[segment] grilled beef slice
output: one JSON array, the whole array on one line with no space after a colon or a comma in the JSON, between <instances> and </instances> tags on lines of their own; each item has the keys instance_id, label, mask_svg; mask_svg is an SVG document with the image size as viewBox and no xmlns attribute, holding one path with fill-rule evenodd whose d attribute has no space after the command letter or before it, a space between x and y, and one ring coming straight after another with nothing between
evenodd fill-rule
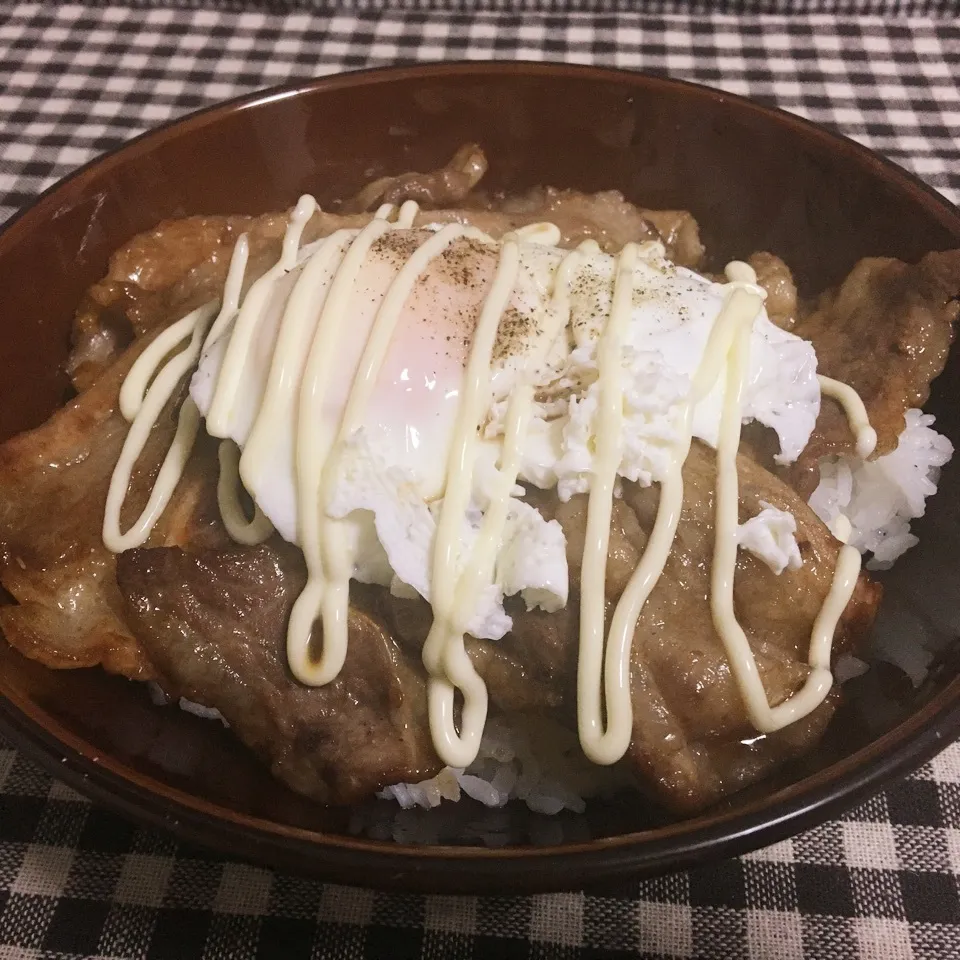
<instances>
[{"instance_id":1,"label":"grilled beef slice","mask_svg":"<svg viewBox=\"0 0 960 960\"><path fill-rule=\"evenodd\" d=\"M115 556L103 545L102 528L107 490L129 426L118 410L119 389L127 372L150 338L141 338L92 387L56 412L43 426L17 436L0 445L0 582L19 603L0 607L0 628L10 644L26 655L56 669L101 665L107 670L135 679L155 678L155 670L128 628L115 580ZM202 437L167 509L148 540L152 544L214 544L226 542L216 505L216 457L214 444ZM156 423L132 477L129 494L120 517L125 530L141 512L176 427L175 403L171 403Z\"/></svg>"},{"instance_id":2,"label":"grilled beef slice","mask_svg":"<svg viewBox=\"0 0 960 960\"><path fill-rule=\"evenodd\" d=\"M421 674L374 616L352 606L349 616L350 649L338 679L320 688L305 687L292 679L286 662L285 633L290 610L306 579L301 552L276 540L267 545L188 553L176 548L139 549L120 556L116 576L126 603L129 624L154 663L182 697L218 709L239 737L268 763L273 774L296 790L325 803L349 803L364 799L388 784L429 778L440 769L427 729L425 683Z\"/></svg>"},{"instance_id":3,"label":"grilled beef slice","mask_svg":"<svg viewBox=\"0 0 960 960\"><path fill-rule=\"evenodd\" d=\"M928 398L931 382L942 372L953 337L953 325L960 314L960 249L927 254L915 266L890 258L862 259L839 287L824 294L815 310L796 324L793 333L814 343L820 373L848 383L861 395L878 438L876 456L895 450L907 409L922 407ZM844 413L836 402L825 396L814 433L797 463L784 473L803 495L809 496L819 481L819 458L855 452L855 443Z\"/></svg>"}]
</instances>

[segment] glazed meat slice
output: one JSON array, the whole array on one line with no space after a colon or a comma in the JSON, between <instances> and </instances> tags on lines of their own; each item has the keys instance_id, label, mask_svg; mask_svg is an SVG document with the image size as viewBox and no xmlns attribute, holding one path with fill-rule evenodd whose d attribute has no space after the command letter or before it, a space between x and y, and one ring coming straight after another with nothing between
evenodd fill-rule
<instances>
[{"instance_id":1,"label":"glazed meat slice","mask_svg":"<svg viewBox=\"0 0 960 960\"><path fill-rule=\"evenodd\" d=\"M490 209L524 222L551 221L560 228L563 246L572 247L586 239L596 240L605 252L616 253L629 241L659 240L665 244L668 258L681 265L693 268L700 263L705 251L700 241L698 223L688 211L652 210L639 207L627 201L619 191L609 190L590 194L570 189L560 189L548 186L535 188L521 196L499 197L488 205Z\"/></svg>"},{"instance_id":2,"label":"glazed meat slice","mask_svg":"<svg viewBox=\"0 0 960 960\"><path fill-rule=\"evenodd\" d=\"M692 214L685 210L661 210L641 209L642 216L655 227L666 250L667 257L679 265L694 269L700 269L706 250L700 239L699 225Z\"/></svg>"},{"instance_id":3,"label":"glazed meat slice","mask_svg":"<svg viewBox=\"0 0 960 960\"><path fill-rule=\"evenodd\" d=\"M633 738L626 760L642 787L675 812L692 814L770 774L787 759L809 751L818 740L836 707L836 693L807 719L769 736L758 737L748 718L723 647L714 629L708 602L716 473L713 451L696 442L685 467L685 506L672 553L637 625L632 652ZM771 706L784 701L804 683L809 671L806 663L812 625L831 585L839 544L791 488L747 458L739 458L741 522L758 513L763 502L791 512L795 518L803 567L775 575L766 565L741 549L735 579L735 609L752 647ZM514 629L502 643L535 676L548 676L563 689L572 690L577 654L576 600L561 614L514 610ZM615 602L640 558L654 521L658 497L656 489L624 484L624 498L615 504L608 562L608 601ZM836 632L834 655L857 644L869 629L880 597L879 587L863 576ZM544 496L541 510L552 512L565 528L572 585L578 584L587 499L578 496L565 505Z\"/></svg>"},{"instance_id":4,"label":"glazed meat slice","mask_svg":"<svg viewBox=\"0 0 960 960\"><path fill-rule=\"evenodd\" d=\"M786 759L809 751L816 743L837 706L832 697L805 720L761 739L750 723L721 642L713 626L708 601L716 472L713 452L697 444L684 471L687 497L675 547L637 628L632 657L634 736L628 760L663 801L678 812L695 812L767 775ZM792 489L743 456L738 460L741 523L758 513L765 502L794 514L803 567L776 575L762 562L742 549L738 556L734 595L735 612L749 640L771 705L781 703L801 687L808 675L807 659L814 620L829 590L840 545ZM880 600L880 588L863 575L834 635L834 656L857 645L868 632ZM644 531L651 530L656 507L655 490L632 487L626 497Z\"/></svg>"},{"instance_id":5,"label":"glazed meat slice","mask_svg":"<svg viewBox=\"0 0 960 960\"><path fill-rule=\"evenodd\" d=\"M837 690L807 718L775 734L760 738L750 723L721 642L714 628L708 602L716 471L713 451L696 442L685 467L686 501L673 552L638 624L632 652L633 739L625 762L642 788L675 813L691 814L769 775L787 760L808 752L819 740L839 701ZM763 502L791 512L796 520L803 567L776 575L762 562L741 550L734 582L737 616L749 637L771 706L784 701L805 683L811 627L830 587L840 545L790 486L743 456L739 460L741 523L760 511ZM586 497L560 504L552 493L535 497L540 511L559 520L567 538L572 591L569 606L558 612L528 611L516 600L507 606L514 619L513 631L497 643L498 655L517 667L498 676L485 671L472 637L466 643L497 704L550 711L563 722L575 727L578 614L577 594L586 517ZM638 564L655 518L658 491L624 483L624 496L614 504L607 568L608 601L611 609ZM880 587L863 576L836 632L834 655L856 646L870 628L880 596ZM429 624L429 606L384 595L381 601L391 612L391 626L403 641L419 652ZM553 690L553 699L521 706L522 690Z\"/></svg>"},{"instance_id":6,"label":"glazed meat slice","mask_svg":"<svg viewBox=\"0 0 960 960\"><path fill-rule=\"evenodd\" d=\"M704 253L696 221L688 211L656 211L643 209L629 202L617 190L589 194L574 190L538 187L521 196L490 197L477 193L466 198L460 208L424 212L421 222L460 222L472 225L496 238L526 225L547 221L555 224L560 231L560 247L572 248L586 240L595 240L606 253L616 253L628 242L662 241L668 258L681 265L694 268L700 264Z\"/></svg>"},{"instance_id":7,"label":"glazed meat slice","mask_svg":"<svg viewBox=\"0 0 960 960\"><path fill-rule=\"evenodd\" d=\"M953 325L960 313L960 250L930 253L914 266L889 258L862 259L839 287L823 295L816 309L796 325L794 333L812 342L818 355L819 372L850 384L861 395L878 436L877 454L893 451L903 427L906 410L922 406L928 397L930 384L943 369L953 336ZM825 397L814 434L797 464L789 470L789 479L808 496L819 481L818 464L821 457L854 453L854 441L841 408L832 400Z\"/></svg>"},{"instance_id":8,"label":"glazed meat slice","mask_svg":"<svg viewBox=\"0 0 960 960\"><path fill-rule=\"evenodd\" d=\"M343 213L361 213L374 210L379 205L385 203L399 204L412 199L425 208L432 209L459 205L487 172L488 162L482 149L477 144L469 143L462 146L447 164L437 169L423 173L413 172L378 178L366 186L353 198L342 204Z\"/></svg>"},{"instance_id":9,"label":"glazed meat slice","mask_svg":"<svg viewBox=\"0 0 960 960\"><path fill-rule=\"evenodd\" d=\"M796 323L798 311L798 299L797 290L792 273L786 263L780 258L769 252L762 251L752 254L747 261L755 271L758 283L767 293L765 308L769 318L773 323L785 330L793 330Z\"/></svg>"},{"instance_id":10,"label":"glazed meat slice","mask_svg":"<svg viewBox=\"0 0 960 960\"><path fill-rule=\"evenodd\" d=\"M54 668L97 666L136 679L150 679L156 672L127 627L115 581L115 557L103 546L102 527L107 489L128 428L117 408L120 384L146 340L133 347L90 389L53 415L43 426L9 440L0 447L0 582L19 603L0 607L0 626L7 640L24 654ZM216 461L213 446L202 442L149 542L156 544L217 543L225 536L219 524L215 498ZM175 429L174 411L168 408L155 426L132 479L130 494L121 517L123 530L139 515Z\"/></svg>"},{"instance_id":11,"label":"glazed meat slice","mask_svg":"<svg viewBox=\"0 0 960 960\"><path fill-rule=\"evenodd\" d=\"M487 685L491 703L501 712L513 714L554 710L562 706L569 692L556 682L548 667L531 659L527 654L517 655L500 642L465 636L465 647L477 672ZM385 591L377 596L377 608L394 637L419 661L422 649L432 623L432 611L429 603L421 598L412 599L396 597ZM564 616L562 612L551 616Z\"/></svg>"},{"instance_id":12,"label":"glazed meat slice","mask_svg":"<svg viewBox=\"0 0 960 960\"><path fill-rule=\"evenodd\" d=\"M341 206L343 213L371 212L382 203L399 204L407 200L417 201L429 214L417 222L461 222L470 224L497 238L507 232L529 224L546 221L556 224L561 232L561 246L571 248L588 239L597 241L605 252L616 253L629 241L660 240L666 245L668 258L684 266L695 267L701 262L704 251L695 219L686 211L658 211L642 209L627 201L620 192L611 190L590 194L574 190L539 186L524 194L488 196L474 190L488 169L488 162L482 149L476 144L463 145L447 165L426 173L413 172L377 179Z\"/></svg>"},{"instance_id":13,"label":"glazed meat slice","mask_svg":"<svg viewBox=\"0 0 960 960\"><path fill-rule=\"evenodd\" d=\"M87 291L74 319L72 335L73 350L68 362L68 371L77 390L87 389L135 337L167 324L205 302L219 296L236 239L245 232L250 237L253 262L265 255L275 257L287 222L281 214L264 218L196 216L162 222L151 230L137 235L112 255L106 276Z\"/></svg>"},{"instance_id":14,"label":"glazed meat slice","mask_svg":"<svg viewBox=\"0 0 960 960\"><path fill-rule=\"evenodd\" d=\"M88 389L136 337L164 328L204 303L220 299L236 240L243 234L248 238L250 252L245 278L245 288L277 261L289 219L289 211L259 216L197 216L165 221L131 239L112 255L106 276L87 291L74 319L72 331L72 351L67 365L76 390ZM370 216L342 217L320 211L313 216L303 232L304 244L344 227L361 227L370 220Z\"/></svg>"},{"instance_id":15,"label":"glazed meat slice","mask_svg":"<svg viewBox=\"0 0 960 960\"><path fill-rule=\"evenodd\" d=\"M170 548L133 550L120 557L117 577L134 631L153 661L183 696L219 710L239 737L269 764L273 774L296 790L325 803L348 803L363 799L388 784L428 779L440 768L428 734L424 678L373 615L351 608L349 652L340 676L326 687L309 688L296 683L288 672L284 640L289 610L306 580L302 557L294 548L279 544L192 553Z\"/></svg>"}]
</instances>

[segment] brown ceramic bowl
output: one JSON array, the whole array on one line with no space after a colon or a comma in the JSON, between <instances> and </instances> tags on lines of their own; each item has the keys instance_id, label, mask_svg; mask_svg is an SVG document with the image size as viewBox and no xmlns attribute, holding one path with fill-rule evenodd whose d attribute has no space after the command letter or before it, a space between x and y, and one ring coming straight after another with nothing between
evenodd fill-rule
<instances>
[{"instance_id":1,"label":"brown ceramic bowl","mask_svg":"<svg viewBox=\"0 0 960 960\"><path fill-rule=\"evenodd\" d=\"M614 70L506 63L433 65L337 76L239 99L148 134L55 186L0 236L3 338L0 342L0 437L39 424L65 398L64 362L70 319L84 289L103 274L111 250L162 218L197 213L254 213L283 208L305 190L329 204L379 174L435 166L467 139L483 143L492 161L488 187L516 190L543 183L593 190L614 187L647 206L692 209L710 249L723 260L769 248L789 261L808 295L843 276L858 257L881 253L914 260L929 250L960 246L960 214L920 182L866 150L795 117L710 89ZM922 544L889 575L887 595L894 613L879 630L928 631L936 620L941 653L919 689L878 668L851 686L847 705L815 757L719 809L687 822L665 823L637 801L591 804L589 815L564 821L562 843L556 827L516 811L505 816L516 840L500 850L476 845L477 811L461 817L435 844L416 846L360 839L349 833L349 813L319 809L283 790L221 727L170 709L153 708L141 687L94 671L52 672L34 665L0 643L0 730L30 756L83 793L136 819L168 828L180 837L261 862L358 884L451 892L568 889L604 879L664 872L773 842L826 819L931 757L960 731L960 679L952 623L960 619L956 574L945 573L960 561L960 479L952 469L921 528ZM954 356L931 401L943 431L960 439L960 360Z\"/></svg>"}]
</instances>

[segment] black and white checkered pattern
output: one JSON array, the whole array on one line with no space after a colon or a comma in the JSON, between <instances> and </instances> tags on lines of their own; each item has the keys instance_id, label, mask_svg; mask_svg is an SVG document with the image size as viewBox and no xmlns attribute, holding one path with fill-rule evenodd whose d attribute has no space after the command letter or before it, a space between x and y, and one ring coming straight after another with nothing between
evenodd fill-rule
<instances>
[{"instance_id":1,"label":"black and white checkered pattern","mask_svg":"<svg viewBox=\"0 0 960 960\"><path fill-rule=\"evenodd\" d=\"M960 934L960 746L952 747L920 772L839 820L739 859L669 877L590 892L496 899L382 894L306 880L239 863L177 843L165 834L138 828L98 808L32 766L0 743L0 958L148 957L152 960L243 958L505 958L697 957L706 960L956 960Z\"/></svg>"},{"instance_id":2,"label":"black and white checkered pattern","mask_svg":"<svg viewBox=\"0 0 960 960\"><path fill-rule=\"evenodd\" d=\"M960 0L223 0L213 5L203 0L166 0L165 6L192 10L213 6L220 10L239 12L257 10L274 13L311 12L318 13L428 11L457 13L469 10L473 12L552 13L568 14L575 13L608 14L614 13L687 14L719 13L740 15L821 13L843 15L877 14L881 15L955 17L960 13ZM157 5L150 0L133 0L127 5L148 8Z\"/></svg>"},{"instance_id":3,"label":"black and white checkered pattern","mask_svg":"<svg viewBox=\"0 0 960 960\"><path fill-rule=\"evenodd\" d=\"M521 58L593 63L639 69L706 83L775 104L850 135L909 168L955 200L960 199L960 23L957 19L843 19L822 15L775 17L598 15L438 14L278 15L140 8L0 4L0 172L1 218L79 164L162 121L216 101L290 79L411 60Z\"/></svg>"},{"instance_id":4,"label":"black and white checkered pattern","mask_svg":"<svg viewBox=\"0 0 960 960\"><path fill-rule=\"evenodd\" d=\"M118 819L50 779L0 741L0 959L81 957L218 958L512 957L553 958L634 956L764 960L956 960L960 950L960 745L842 819L753 855L671 877L578 894L493 899L386 895L303 880L223 859ZM508 5L526 12L423 13L425 6L455 8L455 0L393 0L387 12L276 15L268 12L227 13L143 4L130 8L0 3L0 221L70 169L157 123L224 98L297 77L410 60L522 58L620 65L704 82L781 106L847 133L913 170L953 200L960 200L960 32L956 1L897 3L897 10L940 9L942 19L846 18L808 13L779 16L679 15L667 17L621 13L530 14L534 7L557 11L563 0L536 0ZM787 10L880 8L870 0L801 0ZM626 7L610 0L570 0L569 9ZM728 8L766 9L767 0L729 0ZM318 10L325 0L288 4Z\"/></svg>"}]
</instances>

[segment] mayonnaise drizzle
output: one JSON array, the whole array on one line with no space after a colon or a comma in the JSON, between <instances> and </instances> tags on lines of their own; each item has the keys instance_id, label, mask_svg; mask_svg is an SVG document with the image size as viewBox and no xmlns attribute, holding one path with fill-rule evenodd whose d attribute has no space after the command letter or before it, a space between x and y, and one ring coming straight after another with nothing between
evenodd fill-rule
<instances>
[{"instance_id":1,"label":"mayonnaise drizzle","mask_svg":"<svg viewBox=\"0 0 960 960\"><path fill-rule=\"evenodd\" d=\"M335 439L335 432L321 414L326 385L337 356L336 343L343 330L342 315L349 302L359 271L373 243L391 228L386 220L373 219L354 238L334 275L322 307L300 387L296 439L296 477L297 481L298 537L307 565L307 584L294 604L288 626L287 649L291 670L300 681L312 685L321 685L334 679L342 666L347 650L347 607L340 579L333 579L324 567L324 536L334 528L323 523L321 490L324 468ZM319 613L322 626L322 648L319 658L313 660L310 649L313 627Z\"/></svg>"},{"instance_id":2,"label":"mayonnaise drizzle","mask_svg":"<svg viewBox=\"0 0 960 960\"><path fill-rule=\"evenodd\" d=\"M103 540L109 550L120 552L140 546L146 541L170 500L191 452L200 424L199 410L189 397L181 404L175 436L165 456L146 505L138 518L126 533L120 533L120 516L135 466L162 411L172 397L184 375L194 368L200 356L202 335L218 304L211 303L197 309L159 335L132 367L127 379L132 385L125 399L120 401L121 411L126 419L133 417L108 488L103 525ZM189 345L166 363L144 392L144 386L150 380L151 364L155 365L188 336Z\"/></svg>"},{"instance_id":3,"label":"mayonnaise drizzle","mask_svg":"<svg viewBox=\"0 0 960 960\"><path fill-rule=\"evenodd\" d=\"M218 448L219 475L217 489L217 500L222 519L229 535L238 542L250 545L262 543L273 533L273 526L255 503L252 517L247 519L241 500L241 485L239 472L240 450L232 440L223 440Z\"/></svg>"},{"instance_id":4,"label":"mayonnaise drizzle","mask_svg":"<svg viewBox=\"0 0 960 960\"><path fill-rule=\"evenodd\" d=\"M858 393L849 385L822 375L818 375L818 381L822 393L835 399L842 407L855 437L857 456L865 460L874 452L877 442L877 434L870 424L868 415L864 404Z\"/></svg>"},{"instance_id":5,"label":"mayonnaise drizzle","mask_svg":"<svg viewBox=\"0 0 960 960\"><path fill-rule=\"evenodd\" d=\"M632 707L629 687L631 643L642 608L659 580L670 552L682 510L684 490L682 472L692 441L693 415L697 404L709 393L719 375L728 352L738 318L746 313L751 327L760 303L743 302L743 293L735 287L729 291L708 340L700 366L694 376L689 396L677 412L677 436L667 474L662 482L656 519L647 546L613 613L604 656L603 620L605 604L605 572L612 500L610 496L620 453L610 454L614 472L596 514L592 514L596 481L591 485L581 583L580 654L578 664L578 720L581 744L587 757L599 764L614 764L628 748L632 732ZM614 430L621 396L600 412L597 434L598 460L603 433ZM613 322L618 292L615 284L614 304L607 330ZM614 369L619 370L622 363L618 352ZM608 362L600 366L601 382ZM616 284L622 281L622 273L617 273ZM610 477L610 460L605 465ZM605 711L606 729L602 726Z\"/></svg>"},{"instance_id":6,"label":"mayonnaise drizzle","mask_svg":"<svg viewBox=\"0 0 960 960\"><path fill-rule=\"evenodd\" d=\"M450 766L467 766L476 757L487 711L487 690L464 647L464 633L476 601L475 589L482 585L483 542L488 538L481 530L481 551L464 568L473 574L458 582L462 528L471 497L479 431L489 405L492 353L500 320L512 294L521 267L517 239L507 237L502 244L497 272L486 298L475 329L446 471L446 482L434 546L431 592L434 619L421 655L430 679L428 691L431 731L439 757ZM493 528L504 501L493 502L484 518L484 525ZM460 690L463 700L459 734L456 728L454 712L456 690ZM505 455L501 471L510 466Z\"/></svg>"},{"instance_id":7,"label":"mayonnaise drizzle","mask_svg":"<svg viewBox=\"0 0 960 960\"><path fill-rule=\"evenodd\" d=\"M585 755L599 764L614 764L628 749L632 733L630 658L635 626L669 556L684 502L683 467L691 448L694 411L722 375L725 386L717 455L715 543L711 575L710 611L752 723L765 734L815 709L831 689L830 651L835 628L857 584L861 554L843 543L830 590L812 628L809 656L811 672L803 688L785 702L770 708L750 645L733 612L733 582L737 556L738 482L736 463L751 332L765 296L748 264L730 263L724 301L687 397L676 412L676 437L648 544L613 613L605 641L606 569L611 516L622 450L624 344L632 309L635 265L647 246L629 243L617 257L610 314L597 347L599 403L596 415L594 474L589 493L581 582L578 726ZM391 229L412 227L419 209L409 200L399 207L386 202L361 231L340 230L312 246L285 306L261 403L242 454L231 440L221 442L218 499L228 533L242 543L262 542L274 529L256 506L251 520L242 508L240 482L254 488L276 452L276 420L294 405L298 538L307 564L307 584L295 603L288 626L287 649L291 672L306 685L322 685L336 678L347 656L349 583L354 563L342 522L327 513L345 443L361 424L403 306L431 261L462 236L491 241L476 229L452 223L431 234L403 264L378 307L341 419L335 428L319 415L356 279L373 244ZM465 633L482 591L490 586L534 404L533 383L524 377L509 398L497 476L473 548L462 557L462 529L472 495L479 433L490 402L492 352L501 318L510 301L520 269L519 241L557 245L561 234L553 223L530 224L503 238L496 272L480 311L464 375L432 557L431 595L434 619L421 655L428 674L429 720L437 754L450 766L465 767L475 759L486 718L488 693L465 648ZM200 413L189 397L181 407L177 430L144 511L128 532L121 535L119 517L134 466L163 407L202 353L232 327L207 416L208 433L228 438L257 324L280 278L297 265L302 234L317 205L305 195L292 213L279 260L239 300L250 248L244 235L235 246L221 306L207 303L161 333L136 360L120 391L120 412L132 422L110 484L104 521L104 543L117 552L145 543L180 479L199 427ZM542 311L545 350L570 321L570 286L583 257L600 251L593 240L566 254L557 269L551 299ZM821 390L844 405L861 457L871 454L877 440L859 396L849 386L821 376ZM850 536L850 522L841 517L833 531L843 542ZM319 657L311 647L316 620L323 626ZM542 356L528 361L528 376Z\"/></svg>"},{"instance_id":8,"label":"mayonnaise drizzle","mask_svg":"<svg viewBox=\"0 0 960 960\"><path fill-rule=\"evenodd\" d=\"M408 200L401 205L398 212L396 223L397 227L402 228L410 228L413 226L416 216L419 211L419 205L414 201Z\"/></svg>"},{"instance_id":9,"label":"mayonnaise drizzle","mask_svg":"<svg viewBox=\"0 0 960 960\"><path fill-rule=\"evenodd\" d=\"M598 763L610 763L617 759L608 745L611 739L602 732L602 715L600 673L603 660L606 594L605 588L610 526L615 486L622 453L623 357L624 338L632 304L634 271L638 258L638 244L627 243L617 261L610 314L597 349L597 363L600 394L596 416L593 476L589 491L585 539L581 570L580 628L580 654L578 664L578 718L581 744L587 756ZM624 703L629 707L629 686L627 682L627 697L623 698L617 689L608 685L607 713L611 728L616 723Z\"/></svg>"},{"instance_id":10,"label":"mayonnaise drizzle","mask_svg":"<svg viewBox=\"0 0 960 960\"><path fill-rule=\"evenodd\" d=\"M210 328L204 341L204 349L217 341L228 328L237 315L243 282L249 257L249 243L247 235L243 234L238 239L233 251L228 269L221 306L216 318Z\"/></svg>"},{"instance_id":11,"label":"mayonnaise drizzle","mask_svg":"<svg viewBox=\"0 0 960 960\"><path fill-rule=\"evenodd\" d=\"M244 483L250 490L258 486L266 466L276 454L277 431L274 426L292 403L301 383L304 367L316 329L316 319L324 305L332 278L338 271L355 233L348 230L340 230L325 238L317 251L306 264L291 293L278 334L264 395L240 460L239 472Z\"/></svg>"},{"instance_id":12,"label":"mayonnaise drizzle","mask_svg":"<svg viewBox=\"0 0 960 960\"><path fill-rule=\"evenodd\" d=\"M303 196L292 213L289 227L284 236L281 255L277 263L251 285L235 318L232 333L227 345L206 419L207 432L213 437L229 437L239 392L243 387L242 376L258 322L273 291L277 280L294 268L303 230L316 209L316 204L312 197ZM215 342L219 332L214 328L209 343Z\"/></svg>"},{"instance_id":13,"label":"mayonnaise drizzle","mask_svg":"<svg viewBox=\"0 0 960 960\"><path fill-rule=\"evenodd\" d=\"M465 226L453 224L433 235L417 249L394 278L378 309L335 438L320 437L311 461L300 462L300 493L310 481L317 484L314 495L301 496L301 517L307 517L320 549L307 554L308 584L293 608L288 634L287 647L292 672L303 682L316 685L328 682L338 674L346 655L348 636L347 626L349 582L355 558L348 552L343 522L330 517L324 508L331 498L338 467L338 453L346 440L361 424L400 313L417 280L433 258L439 255L455 240L470 231ZM342 305L332 299L341 274L337 274L323 309L304 384L309 393L301 393L301 408L298 420L297 450L305 450L317 437L319 428L304 411L304 403L314 402L333 355L332 338L343 332ZM319 612L323 628L323 650L319 659L314 660L309 649L312 626ZM371 237L381 236L385 229L375 219ZM356 251L364 231L360 232L343 263ZM302 535L310 536L306 525Z\"/></svg>"},{"instance_id":14,"label":"mayonnaise drizzle","mask_svg":"<svg viewBox=\"0 0 960 960\"><path fill-rule=\"evenodd\" d=\"M738 477L736 461L739 448L742 417L742 396L749 365L750 332L760 299L754 294L756 305L752 310L746 302L735 320L736 328L728 362L717 454L716 508L710 603L714 625L724 644L730 666L752 723L762 733L773 732L812 712L827 696L833 683L830 667L830 649L837 624L855 588L860 568L861 556L855 548L843 545L838 555L831 588L813 626L809 653L810 673L803 687L783 703L771 708L747 637L737 620L734 609L734 580L737 550L738 510ZM728 277L739 290L750 296L750 285L756 282L755 274L745 264L728 266Z\"/></svg>"}]
</instances>

